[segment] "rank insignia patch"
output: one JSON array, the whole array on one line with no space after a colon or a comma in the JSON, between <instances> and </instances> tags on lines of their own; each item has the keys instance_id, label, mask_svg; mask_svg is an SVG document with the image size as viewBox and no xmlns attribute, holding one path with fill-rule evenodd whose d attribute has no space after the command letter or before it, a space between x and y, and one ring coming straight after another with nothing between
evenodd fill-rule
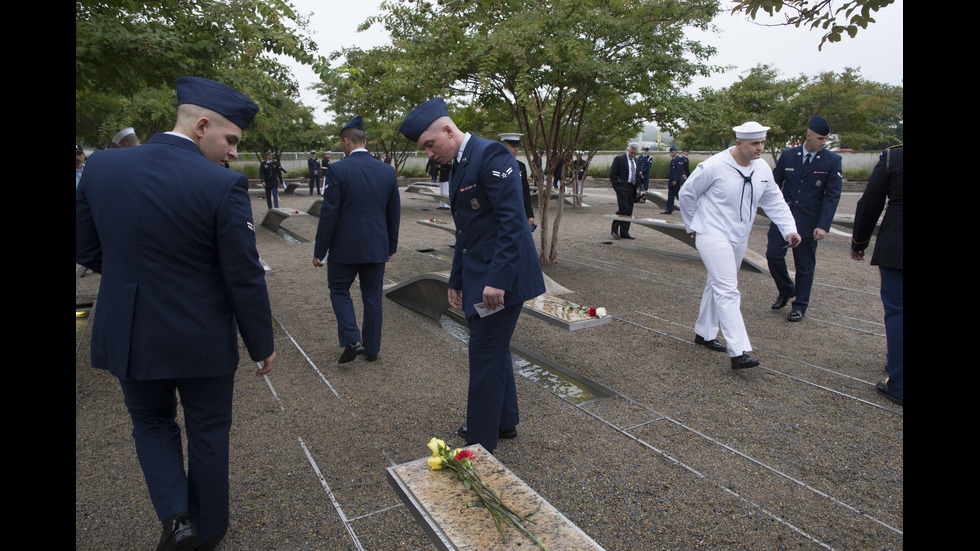
<instances>
[{"instance_id":1,"label":"rank insignia patch","mask_svg":"<svg viewBox=\"0 0 980 551\"><path fill-rule=\"evenodd\" d=\"M509 167L506 171L502 172L495 171L491 171L492 174L502 179L504 179L510 176L510 175L513 171L513 167Z\"/></svg>"}]
</instances>

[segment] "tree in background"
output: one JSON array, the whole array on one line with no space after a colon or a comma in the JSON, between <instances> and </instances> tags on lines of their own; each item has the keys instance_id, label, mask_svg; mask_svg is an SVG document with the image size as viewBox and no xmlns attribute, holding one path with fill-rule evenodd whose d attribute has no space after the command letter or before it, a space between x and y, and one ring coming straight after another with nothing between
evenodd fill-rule
<instances>
[{"instance_id":1,"label":"tree in background","mask_svg":"<svg viewBox=\"0 0 980 551\"><path fill-rule=\"evenodd\" d=\"M812 29L820 28L826 31L817 49L821 49L825 42L840 42L846 33L850 38L855 37L859 29L865 29L875 21L873 14L894 2L894 0L847 0L835 2L831 0L737 0L730 13L742 12L750 16L753 20L757 19L760 9L771 16L781 12L786 19L778 25L791 25L796 27L807 26Z\"/></svg>"},{"instance_id":2,"label":"tree in background","mask_svg":"<svg viewBox=\"0 0 980 551\"><path fill-rule=\"evenodd\" d=\"M317 66L317 61L311 53L317 46L302 34L307 22L294 13L290 4L281 0L162 0L151 2L128 0L76 0L76 139L90 144L106 144L120 127L133 125L143 142L157 131L170 129L175 105L174 84L179 76L198 76L219 80L253 97L262 108L254 123L269 126L284 118L273 110L295 111L287 104L299 102L297 85L288 69L272 56L285 55L300 62ZM289 122L294 126L303 121L294 118Z\"/></svg>"},{"instance_id":3,"label":"tree in background","mask_svg":"<svg viewBox=\"0 0 980 551\"><path fill-rule=\"evenodd\" d=\"M747 75L729 87L721 90L704 89L695 97L686 97L678 100L679 109L683 112L683 119L670 123L680 142L689 147L713 150L724 150L734 142L732 127L751 119L771 127L767 136L767 148L775 161L781 150L791 144L803 141L809 119L816 114L829 121L833 130L830 146L854 149L881 149L901 142L903 99L902 88L867 81L861 78L855 69L847 68L841 73L827 72L811 77L803 75L780 80L778 71L767 65L760 65L750 70Z\"/></svg>"},{"instance_id":4,"label":"tree in background","mask_svg":"<svg viewBox=\"0 0 980 551\"><path fill-rule=\"evenodd\" d=\"M492 132L521 131L523 148L530 161L529 168L541 198L551 197L544 176L552 174L559 160L567 167L577 149L596 151L601 145L636 134L644 121L668 120L670 100L697 75L707 75L711 69L704 62L715 50L685 38L684 27L706 28L719 8L717 0L571 0L544 2L537 0L440 0L436 3L412 0L383 2L381 15L369 18L362 27L380 24L391 34L392 46L359 58L351 56L336 76L342 80L355 80L375 69L362 63L370 58L385 65L383 74L354 86L327 79L328 97L345 101L341 91L369 87L390 87L385 92L359 92L358 99L371 97L377 112L390 107L391 120L398 121L416 104L435 95L495 117ZM557 260L557 238L563 200L558 200L559 215L550 217L550 200L539 200L540 257L543 264ZM358 106L366 116L373 106L365 102ZM540 164L538 150L544 151L545 162Z\"/></svg>"}]
</instances>

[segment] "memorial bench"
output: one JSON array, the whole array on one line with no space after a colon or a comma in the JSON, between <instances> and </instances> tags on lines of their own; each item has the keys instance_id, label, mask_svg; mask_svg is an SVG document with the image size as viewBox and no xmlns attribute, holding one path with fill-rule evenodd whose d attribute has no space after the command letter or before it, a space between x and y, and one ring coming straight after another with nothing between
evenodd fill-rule
<instances>
[{"instance_id":1,"label":"memorial bench","mask_svg":"<svg viewBox=\"0 0 980 551\"><path fill-rule=\"evenodd\" d=\"M450 307L448 300L448 288L449 272L429 272L414 277L406 281L385 287L384 294L393 301L436 320ZM561 298L556 294L571 292L544 275L546 292L539 296L524 303L522 312L571 331L607 324L613 319L609 316L591 316L586 308Z\"/></svg>"},{"instance_id":2,"label":"memorial bench","mask_svg":"<svg viewBox=\"0 0 980 551\"><path fill-rule=\"evenodd\" d=\"M563 197L564 202L575 207L574 199L581 199L587 196L583 194L565 193ZM539 207L541 206L538 196L539 195L535 186L530 189L530 195L532 203L532 206ZM550 199L557 199L561 196L558 189L550 189ZM589 205L579 202L578 207L589 207Z\"/></svg>"},{"instance_id":3,"label":"memorial bench","mask_svg":"<svg viewBox=\"0 0 980 551\"><path fill-rule=\"evenodd\" d=\"M387 479L399 497L430 539L435 549L442 551L478 550L485 551L521 550L530 551L540 548L524 534L509 526L505 528L506 541L501 537L488 510L482 507L466 507L477 497L474 492L465 488L452 470L432 470L424 458L387 468ZM552 551L601 551L602 547L478 444L464 448L474 454L474 468L484 482L513 509L521 514L534 513L526 526L529 532Z\"/></svg>"},{"instance_id":4,"label":"memorial bench","mask_svg":"<svg viewBox=\"0 0 980 551\"><path fill-rule=\"evenodd\" d=\"M660 232L686 244L690 247L695 248L695 241L686 230L683 224L672 223L663 220L647 218L636 218L617 215L603 215L603 218L640 225ZM768 273L768 263L764 256L749 249L746 249L741 268L763 273Z\"/></svg>"}]
</instances>

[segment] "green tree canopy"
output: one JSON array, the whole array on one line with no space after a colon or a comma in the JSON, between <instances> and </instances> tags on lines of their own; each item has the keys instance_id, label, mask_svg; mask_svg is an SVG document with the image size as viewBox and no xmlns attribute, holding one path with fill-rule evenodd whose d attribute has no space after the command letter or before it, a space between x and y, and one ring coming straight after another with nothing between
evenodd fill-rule
<instances>
[{"instance_id":1,"label":"green tree canopy","mask_svg":"<svg viewBox=\"0 0 980 551\"><path fill-rule=\"evenodd\" d=\"M523 133L522 144L541 197L550 195L543 181L561 159L567 167L576 149L595 149L615 138L635 133L644 121L670 119L670 100L696 75L707 75L712 69L705 63L714 50L684 37L686 27L706 28L718 9L717 0L441 0L437 2L388 0L382 4L383 14L367 19L364 28L379 23L389 31L393 46L363 59L374 59L385 66L382 74L362 84L389 88L375 99L359 105L362 110L390 108L393 122L399 122L412 106L436 94L496 117L494 132L515 131ZM550 262L557 258L557 231L562 208L549 225L549 201L540 201L541 261ZM378 70L350 57L338 73L338 80L351 80ZM349 101L342 91L356 88L331 80L328 95L338 102ZM548 163L540 170L537 150L544 150Z\"/></svg>"},{"instance_id":2,"label":"green tree canopy","mask_svg":"<svg viewBox=\"0 0 980 551\"><path fill-rule=\"evenodd\" d=\"M282 115L269 112L292 102L298 104L298 87L289 70L275 56L284 55L303 63L319 66L312 53L317 46L303 34L307 22L284 0L161 0L150 2L127 0L76 0L76 139L93 144L105 143L121 127L133 125L142 141L173 124L175 98L173 87L177 77L190 75L220 80L256 99L261 109L255 125L268 124L267 118L281 119ZM294 123L302 120L290 106L288 120Z\"/></svg>"},{"instance_id":3,"label":"green tree canopy","mask_svg":"<svg viewBox=\"0 0 980 551\"><path fill-rule=\"evenodd\" d=\"M752 119L770 127L767 138L767 147L774 157L789 144L803 141L810 117L818 115L828 120L832 128L831 146L855 149L879 149L901 142L903 99L902 88L867 81L860 77L856 69L846 68L840 73L832 72L781 79L777 70L767 65L759 65L730 87L720 90L704 89L695 97L682 98L678 101L684 120L671 123L680 142L689 147L719 150L730 146L734 140L732 127Z\"/></svg>"}]
</instances>

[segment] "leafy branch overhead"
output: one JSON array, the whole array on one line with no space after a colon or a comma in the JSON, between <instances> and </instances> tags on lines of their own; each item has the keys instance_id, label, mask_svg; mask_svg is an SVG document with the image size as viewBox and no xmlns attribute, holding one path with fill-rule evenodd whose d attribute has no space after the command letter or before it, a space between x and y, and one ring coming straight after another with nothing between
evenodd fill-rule
<instances>
[{"instance_id":1,"label":"leafy branch overhead","mask_svg":"<svg viewBox=\"0 0 980 551\"><path fill-rule=\"evenodd\" d=\"M761 10L770 16L780 13L786 17L781 25L791 25L796 27L807 26L811 29L821 29L825 32L818 47L819 50L827 42L835 43L841 41L845 34L853 39L860 29L867 29L869 25L875 22L874 14L881 9L893 3L895 0L850 0L842 3L831 0L737 0L730 13L743 12L756 21Z\"/></svg>"}]
</instances>

